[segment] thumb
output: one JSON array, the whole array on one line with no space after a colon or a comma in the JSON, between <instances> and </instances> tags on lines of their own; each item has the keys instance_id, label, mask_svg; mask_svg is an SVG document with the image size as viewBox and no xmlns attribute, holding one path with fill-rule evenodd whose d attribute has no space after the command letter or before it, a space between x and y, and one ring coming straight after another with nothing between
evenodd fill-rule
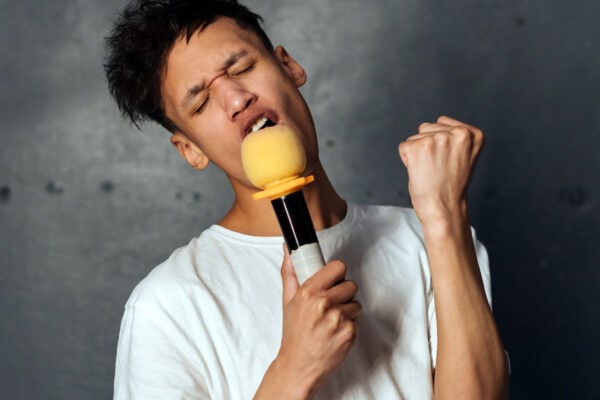
<instances>
[{"instance_id":1,"label":"thumb","mask_svg":"<svg viewBox=\"0 0 600 400\"><path fill-rule=\"evenodd\" d=\"M287 248L284 243L283 249L284 251L284 256L282 265L281 270L282 281L283 287L283 306L287 305L293 298L298 290L299 286L298 280L291 261Z\"/></svg>"}]
</instances>

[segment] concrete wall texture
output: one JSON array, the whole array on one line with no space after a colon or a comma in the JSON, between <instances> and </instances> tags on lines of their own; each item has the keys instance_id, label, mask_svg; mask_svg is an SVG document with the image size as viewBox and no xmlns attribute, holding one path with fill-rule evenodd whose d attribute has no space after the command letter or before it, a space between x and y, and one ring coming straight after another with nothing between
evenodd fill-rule
<instances>
[{"instance_id":1,"label":"concrete wall texture","mask_svg":"<svg viewBox=\"0 0 600 400\"><path fill-rule=\"evenodd\" d=\"M472 223L490 252L494 292L494 310L512 362L512 399L600 398L596 364L600 351L600 212L600 162L598 156L600 140L600 3L595 0L564 1L376 0L369 2L354 0L252 0L247 3L265 17L268 32L305 66L310 79L303 91L313 111L320 136L321 156L335 186L345 198L358 202L409 205L406 174L397 156L396 144L415 131L419 123L446 113L484 128L488 139L470 188ZM108 95L102 69L103 40L124 0L1 1L0 6L0 267L0 384L3 399L106 399L111 397L116 343L123 306L134 285L155 265L213 222L228 208L231 194L221 173L213 167L197 174L171 149L166 132L148 123L140 133L121 118Z\"/></svg>"}]
</instances>

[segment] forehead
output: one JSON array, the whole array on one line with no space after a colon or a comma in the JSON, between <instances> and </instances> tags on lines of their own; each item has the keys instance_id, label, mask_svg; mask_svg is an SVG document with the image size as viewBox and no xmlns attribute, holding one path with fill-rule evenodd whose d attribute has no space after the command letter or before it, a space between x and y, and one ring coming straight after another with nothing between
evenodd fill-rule
<instances>
[{"instance_id":1,"label":"forehead","mask_svg":"<svg viewBox=\"0 0 600 400\"><path fill-rule=\"evenodd\" d=\"M223 67L223 62L233 54L245 49L248 53L264 51L264 46L255 33L249 30L241 28L232 19L221 17L201 30L193 33L188 42L184 34L177 39L167 57L163 74L163 81L167 81L173 76L178 76L182 74L196 80L200 72L207 74L217 72Z\"/></svg>"}]
</instances>

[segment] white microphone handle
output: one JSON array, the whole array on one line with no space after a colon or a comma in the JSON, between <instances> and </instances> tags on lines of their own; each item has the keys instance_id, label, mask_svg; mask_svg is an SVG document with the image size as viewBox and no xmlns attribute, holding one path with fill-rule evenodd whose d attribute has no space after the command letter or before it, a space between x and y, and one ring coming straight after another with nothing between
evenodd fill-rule
<instances>
[{"instance_id":1,"label":"white microphone handle","mask_svg":"<svg viewBox=\"0 0 600 400\"><path fill-rule=\"evenodd\" d=\"M290 255L291 260L300 285L322 267L325 263L319 243L310 243L301 246L297 249L292 251Z\"/></svg>"}]
</instances>

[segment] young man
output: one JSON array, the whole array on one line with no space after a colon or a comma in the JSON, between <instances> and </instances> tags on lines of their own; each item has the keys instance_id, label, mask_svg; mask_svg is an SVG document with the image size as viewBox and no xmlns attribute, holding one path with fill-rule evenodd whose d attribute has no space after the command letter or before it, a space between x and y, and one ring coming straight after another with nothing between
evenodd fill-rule
<instances>
[{"instance_id":1,"label":"young man","mask_svg":"<svg viewBox=\"0 0 600 400\"><path fill-rule=\"evenodd\" d=\"M360 206L340 199L319 161L316 133L310 112L298 88L307 81L305 70L280 46L274 48L259 25L259 17L234 1L164 1L135 1L124 11L108 40L109 52L106 67L110 88L122 111L135 122L151 118L169 129L175 150L193 167L200 170L212 162L225 172L235 196L227 215L153 270L135 289L126 306L119 339L115 383L115 399L247 399L301 399L311 397L327 399L423 399L430 398L483 399L505 398L507 391L507 370L503 349L489 305L489 277L485 250L473 237L467 220L466 187L484 137L479 129L447 117L420 126L417 133L399 145L399 155L409 172L409 188L414 210L391 207ZM269 201L253 201L254 189L242 170L240 145L250 131L274 124L292 128L308 154L305 174L313 174L316 180L303 191L328 264L300 286L283 245L279 227Z\"/></svg>"}]
</instances>

